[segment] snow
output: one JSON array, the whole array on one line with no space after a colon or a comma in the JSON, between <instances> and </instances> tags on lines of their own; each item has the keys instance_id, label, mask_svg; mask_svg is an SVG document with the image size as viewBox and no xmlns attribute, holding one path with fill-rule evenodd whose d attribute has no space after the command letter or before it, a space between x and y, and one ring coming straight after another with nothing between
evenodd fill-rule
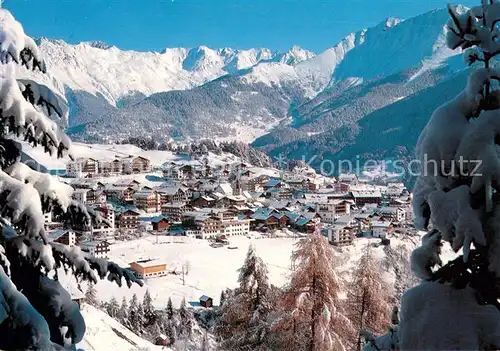
<instances>
[{"instance_id":1,"label":"snow","mask_svg":"<svg viewBox=\"0 0 500 351\"><path fill-rule=\"evenodd\" d=\"M462 289L455 289L448 284L432 283L424 283L408 291L403 295L400 318L399 337L400 341L399 348L403 350L407 349L432 350L473 350L498 349L500 337L499 311L494 305L479 305L476 300L475 291L469 287Z\"/></svg>"},{"instance_id":2,"label":"snow","mask_svg":"<svg viewBox=\"0 0 500 351\"><path fill-rule=\"evenodd\" d=\"M85 320L86 326L86 332L83 340L76 347L88 351L97 351L114 350L118 351L147 350L169 350L161 346L156 346L148 341L141 338L135 334L105 313L85 303L82 307L81 312Z\"/></svg>"},{"instance_id":3,"label":"snow","mask_svg":"<svg viewBox=\"0 0 500 351\"><path fill-rule=\"evenodd\" d=\"M230 246L235 246L239 249L215 248L210 247L208 241L194 239L185 243L169 243L172 238L159 236L157 245L155 236L147 236L141 239L125 242L120 242L111 246L109 256L112 261L129 263L142 259L150 258L162 260L167 264L167 271L174 271L181 272L182 263L189 262L190 267L189 274L185 277L187 285L183 286L181 276L170 274L164 277L146 279L144 287L133 286L129 289L120 289L105 281L100 281L96 286L99 297L107 302L113 295L119 300L124 296L130 297L134 292L141 298L149 288L155 307L161 308L165 306L170 296L175 306L179 304L184 296L187 301L197 301L203 294L212 297L216 305L222 289L236 287L238 276L237 270L243 263L248 248L251 243L255 246L257 255L261 257L268 266L270 283L280 286L285 283L290 272L290 257L295 239L291 238L261 239L250 239L246 237L229 237Z\"/></svg>"},{"instance_id":4,"label":"snow","mask_svg":"<svg viewBox=\"0 0 500 351\"><path fill-rule=\"evenodd\" d=\"M125 267L136 260L151 259L160 260L166 263L168 272L176 271L180 274L182 263L189 262L190 270L186 278L186 285L182 285L182 276L170 274L166 276L146 279L144 287L134 285L129 289L122 289L106 281L99 281L96 286L99 298L104 301L108 301L114 296L120 301L124 295L129 298L135 293L141 298L148 289L157 308L164 308L170 296L177 306L185 296L187 301L197 301L203 294L212 297L217 305L222 289L237 287L238 269L243 263L250 243L254 246L257 254L268 266L270 284L281 286L288 282L291 264L290 256L297 238L284 237L272 238L261 238L261 234L252 232L251 238L239 236L229 237L230 247L235 246L239 249L211 248L208 241L193 239L175 240L171 237L148 235L140 239L124 242L117 242L110 246L109 259ZM375 245L371 249L375 259L382 264L385 258L384 245L379 245L380 239L364 237L354 239L354 245L336 249L339 273L343 278L348 279L368 245ZM402 244L410 250L417 246L424 232L417 236L389 235L392 248ZM446 262L456 256L448 245L443 250L442 260ZM394 284L394 273L386 270L384 277L390 284Z\"/></svg>"},{"instance_id":5,"label":"snow","mask_svg":"<svg viewBox=\"0 0 500 351\"><path fill-rule=\"evenodd\" d=\"M168 162L175 162L178 164L183 164L190 161L184 156L177 155L171 151L149 150L143 150L136 146L128 144L89 144L76 142L72 144L71 154L75 158L93 158L99 160L111 160L116 157L141 156L146 157L150 160L153 167L159 167ZM39 148L34 148L26 143L22 142L23 148L23 152L40 164L50 170L64 170L70 159L67 157L57 159L46 154ZM238 161L238 158L233 155L224 153L220 155L209 153L208 159L210 164L214 166L218 165L222 165L228 161Z\"/></svg>"},{"instance_id":6,"label":"snow","mask_svg":"<svg viewBox=\"0 0 500 351\"><path fill-rule=\"evenodd\" d=\"M238 50L229 48L219 49L213 49L203 46L192 48L168 48L161 52L142 52L121 50L113 46L95 45L91 43L83 43L72 45L60 40L53 40L42 38L40 45L40 50L46 57L47 65L58 81L74 90L82 90L95 95L102 94L107 101L114 105L122 98L134 93L139 92L147 96L159 92L190 89L227 74L252 67L261 62L274 60L291 64L295 64L315 55L305 50L295 47L285 53L274 52L264 48L254 48L247 50Z\"/></svg>"}]
</instances>

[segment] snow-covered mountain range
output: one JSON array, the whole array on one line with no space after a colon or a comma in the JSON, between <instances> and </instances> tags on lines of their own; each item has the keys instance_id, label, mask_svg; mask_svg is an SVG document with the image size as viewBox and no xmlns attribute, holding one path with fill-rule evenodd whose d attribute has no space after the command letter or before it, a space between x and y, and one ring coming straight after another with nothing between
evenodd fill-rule
<instances>
[{"instance_id":1,"label":"snow-covered mountain range","mask_svg":"<svg viewBox=\"0 0 500 351\"><path fill-rule=\"evenodd\" d=\"M159 52L124 51L100 42L90 42L73 45L58 40L40 39L39 43L56 86L65 93L70 106L69 131L75 139L97 141L119 141L131 136L147 135L159 139L171 137L184 139L206 137L246 140L270 152L278 150L287 153L299 142L306 144L322 135L328 144L328 135L345 126L355 127L357 121L380 109L423 91L453 77L455 73L465 68L457 52L450 50L445 45L445 24L448 19L447 9L439 9L405 20L390 18L371 28L352 33L326 51L316 54L296 46L283 53L263 48L246 50L199 48L169 48Z\"/></svg>"}]
</instances>

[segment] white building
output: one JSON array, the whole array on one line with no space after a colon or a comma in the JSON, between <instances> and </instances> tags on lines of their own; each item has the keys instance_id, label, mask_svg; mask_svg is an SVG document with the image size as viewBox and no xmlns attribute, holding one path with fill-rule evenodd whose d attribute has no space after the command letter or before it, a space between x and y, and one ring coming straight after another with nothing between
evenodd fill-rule
<instances>
[{"instance_id":1,"label":"white building","mask_svg":"<svg viewBox=\"0 0 500 351\"><path fill-rule=\"evenodd\" d=\"M379 216L391 219L397 222L400 222L405 220L406 216L405 210L400 207L387 206L379 208L376 212L380 215Z\"/></svg>"},{"instance_id":2,"label":"white building","mask_svg":"<svg viewBox=\"0 0 500 351\"><path fill-rule=\"evenodd\" d=\"M94 257L107 259L108 258L109 248L109 243L105 241L88 241L86 242L81 242L79 245L82 250L83 251L87 252L92 256Z\"/></svg>"},{"instance_id":3,"label":"white building","mask_svg":"<svg viewBox=\"0 0 500 351\"><path fill-rule=\"evenodd\" d=\"M350 212L352 202L347 200L329 200L325 202L320 202L316 203L316 209L315 207L316 212L320 215L322 222L331 224L335 222L338 218L342 216L349 215L351 211Z\"/></svg>"},{"instance_id":4,"label":"white building","mask_svg":"<svg viewBox=\"0 0 500 351\"><path fill-rule=\"evenodd\" d=\"M204 239L215 237L219 235L231 236L238 235L248 235L250 231L250 219L242 219L232 213L222 209L213 209L207 208L185 213L183 218L192 218L194 221L198 232L196 237Z\"/></svg>"},{"instance_id":5,"label":"white building","mask_svg":"<svg viewBox=\"0 0 500 351\"><path fill-rule=\"evenodd\" d=\"M359 182L358 178L356 174L346 173L344 173L339 175L338 180L339 182L351 185L357 185Z\"/></svg>"},{"instance_id":6,"label":"white building","mask_svg":"<svg viewBox=\"0 0 500 351\"><path fill-rule=\"evenodd\" d=\"M391 222L389 221L372 221L370 225L372 236L378 238L382 238L382 239L386 238L387 234L391 233L393 228Z\"/></svg>"},{"instance_id":7,"label":"white building","mask_svg":"<svg viewBox=\"0 0 500 351\"><path fill-rule=\"evenodd\" d=\"M66 164L66 172L67 176L72 177L80 178L89 175L96 175L99 173L98 160L91 158L77 158L76 160L70 161Z\"/></svg>"}]
</instances>

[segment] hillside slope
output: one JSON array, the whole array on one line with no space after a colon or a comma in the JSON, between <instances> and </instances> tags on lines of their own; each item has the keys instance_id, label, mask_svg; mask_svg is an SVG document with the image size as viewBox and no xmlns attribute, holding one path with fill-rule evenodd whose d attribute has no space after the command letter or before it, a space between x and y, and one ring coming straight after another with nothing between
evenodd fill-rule
<instances>
[{"instance_id":1,"label":"hillside slope","mask_svg":"<svg viewBox=\"0 0 500 351\"><path fill-rule=\"evenodd\" d=\"M76 347L88 351L105 351L114 350L118 351L159 350L171 350L154 345L150 342L139 337L105 313L89 305L84 304L81 311L86 323L87 329L83 340Z\"/></svg>"}]
</instances>

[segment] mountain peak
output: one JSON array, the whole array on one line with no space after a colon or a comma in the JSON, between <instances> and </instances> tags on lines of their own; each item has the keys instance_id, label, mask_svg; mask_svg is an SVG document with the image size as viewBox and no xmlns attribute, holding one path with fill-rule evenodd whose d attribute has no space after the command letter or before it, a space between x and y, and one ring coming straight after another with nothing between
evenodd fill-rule
<instances>
[{"instance_id":1,"label":"mountain peak","mask_svg":"<svg viewBox=\"0 0 500 351\"><path fill-rule=\"evenodd\" d=\"M403 20L399 18L393 17L388 17L385 21L385 26L388 28L394 27L395 26L402 22Z\"/></svg>"},{"instance_id":2,"label":"mountain peak","mask_svg":"<svg viewBox=\"0 0 500 351\"><path fill-rule=\"evenodd\" d=\"M315 56L316 55L312 52L299 46L295 45L294 45L286 52L278 56L280 62L290 65L294 65L307 60Z\"/></svg>"},{"instance_id":3,"label":"mountain peak","mask_svg":"<svg viewBox=\"0 0 500 351\"><path fill-rule=\"evenodd\" d=\"M100 49L108 49L112 47L112 45L110 45L102 41L97 40L95 41L81 42L84 44L86 44L92 47Z\"/></svg>"}]
</instances>

